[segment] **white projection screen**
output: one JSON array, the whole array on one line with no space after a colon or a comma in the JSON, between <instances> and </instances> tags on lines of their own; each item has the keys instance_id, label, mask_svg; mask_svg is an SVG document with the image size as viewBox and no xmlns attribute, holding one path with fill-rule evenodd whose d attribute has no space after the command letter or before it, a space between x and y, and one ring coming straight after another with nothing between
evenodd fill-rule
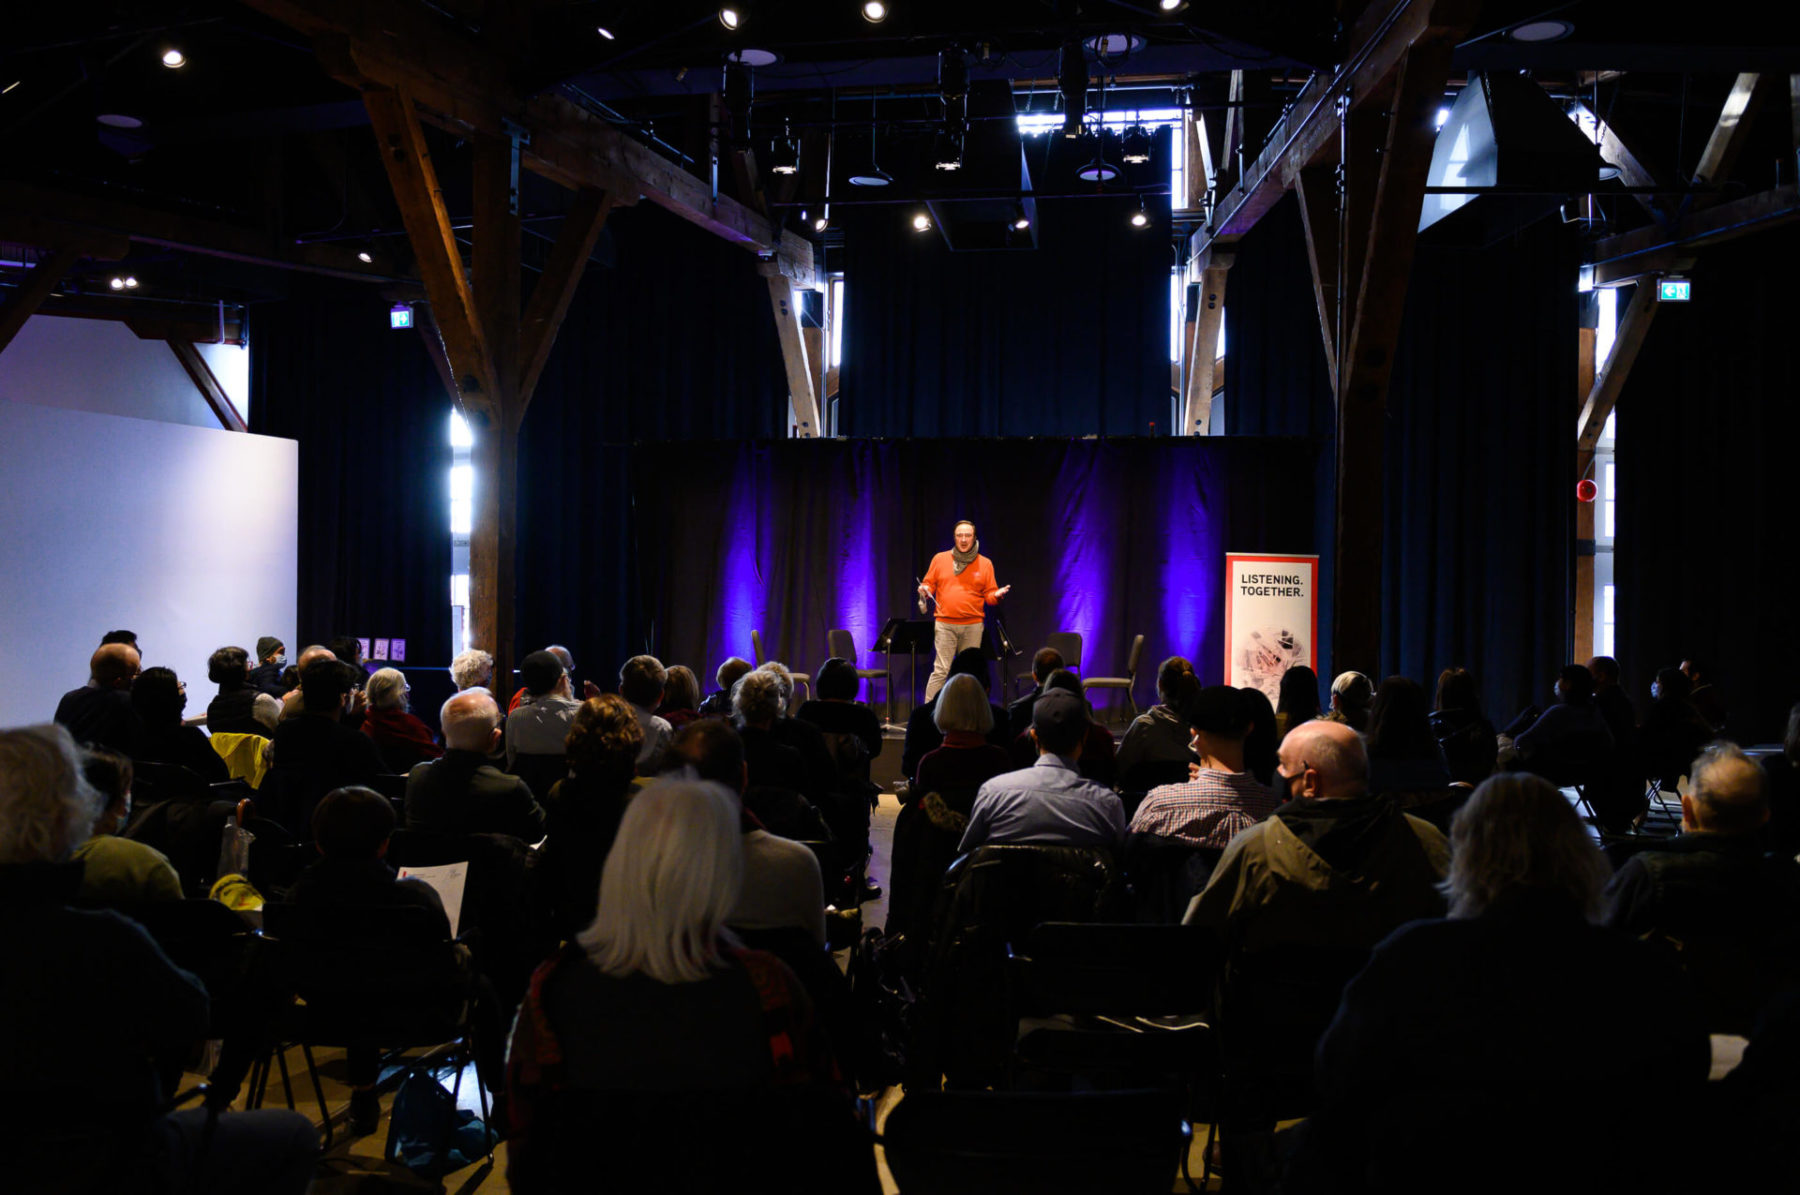
<instances>
[{"instance_id":1,"label":"white projection screen","mask_svg":"<svg viewBox=\"0 0 1800 1195\"><path fill-rule=\"evenodd\" d=\"M0 728L50 720L61 694L86 682L88 658L106 631L125 627L138 633L146 666L172 666L187 685L189 717L204 713L217 688L206 679L206 659L216 647L236 643L254 652L257 637L275 634L296 654L297 444L288 440L0 400Z\"/></svg>"}]
</instances>

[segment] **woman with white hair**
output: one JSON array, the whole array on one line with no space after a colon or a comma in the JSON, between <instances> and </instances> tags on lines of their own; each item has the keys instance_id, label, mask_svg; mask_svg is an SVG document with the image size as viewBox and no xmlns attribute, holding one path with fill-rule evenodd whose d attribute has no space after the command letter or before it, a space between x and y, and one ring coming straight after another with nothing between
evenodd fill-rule
<instances>
[{"instance_id":1,"label":"woman with white hair","mask_svg":"<svg viewBox=\"0 0 1800 1195\"><path fill-rule=\"evenodd\" d=\"M1552 784L1529 774L1509 772L1483 782L1452 822L1447 917L1404 925L1377 947L1367 967L1350 983L1317 1053L1317 1083L1324 1104L1309 1123L1285 1190L1495 1190L1516 1188L1519 1175L1483 1162L1518 1144L1523 1114L1532 1151L1557 1189L1665 1190L1676 1172L1668 1151L1644 1148L1643 1109L1684 1107L1708 1077L1709 1044L1697 1003L1672 960L1652 946L1600 928L1609 867L1568 800Z\"/></svg>"},{"instance_id":2,"label":"woman with white hair","mask_svg":"<svg viewBox=\"0 0 1800 1195\"><path fill-rule=\"evenodd\" d=\"M839 1173L843 1152L828 1164L813 1152L819 1140L844 1139L854 1118L827 1050L812 1028L812 1006L795 974L771 954L742 948L724 925L739 896L744 868L737 799L725 786L706 781L664 780L642 791L627 807L600 883L597 917L571 944L537 970L517 1019L508 1056L508 1182L519 1193L589 1187L598 1166L617 1190L712 1190L722 1181L748 1189L858 1189L858 1175ZM873 1178L872 1150L861 1144L864 1165Z\"/></svg>"},{"instance_id":3,"label":"woman with white hair","mask_svg":"<svg viewBox=\"0 0 1800 1195\"><path fill-rule=\"evenodd\" d=\"M493 678L494 660L490 653L477 649L471 649L462 652L455 656L450 665L451 678L459 691L475 688L491 688Z\"/></svg>"},{"instance_id":4,"label":"woman with white hair","mask_svg":"<svg viewBox=\"0 0 1800 1195\"><path fill-rule=\"evenodd\" d=\"M429 727L410 711L410 687L403 672L387 666L370 675L365 687L367 706L362 730L375 742L388 773L404 773L420 762L441 757L444 749L436 741Z\"/></svg>"}]
</instances>

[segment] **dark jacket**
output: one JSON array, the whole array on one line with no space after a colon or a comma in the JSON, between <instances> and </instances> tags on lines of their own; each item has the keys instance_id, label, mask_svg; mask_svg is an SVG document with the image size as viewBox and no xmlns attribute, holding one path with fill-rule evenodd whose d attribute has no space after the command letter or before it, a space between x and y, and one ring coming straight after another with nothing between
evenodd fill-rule
<instances>
[{"instance_id":1,"label":"dark jacket","mask_svg":"<svg viewBox=\"0 0 1800 1195\"><path fill-rule=\"evenodd\" d=\"M226 690L223 686L207 707L207 729L209 733L238 733L268 736L269 728L256 720L253 714L255 699L262 694L256 687L241 684L238 688Z\"/></svg>"},{"instance_id":2,"label":"dark jacket","mask_svg":"<svg viewBox=\"0 0 1800 1195\"><path fill-rule=\"evenodd\" d=\"M903 776L909 779L916 778L920 759L943 744L943 735L934 722L936 699L935 695L933 700L914 709L909 716L906 727L901 766ZM990 703L995 725L987 736L989 742L1004 748L1009 746L1013 737L1008 730L1007 710Z\"/></svg>"},{"instance_id":3,"label":"dark jacket","mask_svg":"<svg viewBox=\"0 0 1800 1195\"><path fill-rule=\"evenodd\" d=\"M249 684L255 690L279 698L289 690L282 680L286 666L272 663L266 663L251 669L249 673Z\"/></svg>"},{"instance_id":4,"label":"dark jacket","mask_svg":"<svg viewBox=\"0 0 1800 1195\"><path fill-rule=\"evenodd\" d=\"M1429 714L1430 725L1453 781L1474 785L1487 778L1495 770L1498 750L1496 731L1492 724L1477 712L1463 709L1444 709Z\"/></svg>"},{"instance_id":5,"label":"dark jacket","mask_svg":"<svg viewBox=\"0 0 1800 1195\"><path fill-rule=\"evenodd\" d=\"M855 735L861 740L871 760L879 756L882 749L882 728L880 720L872 709L860 704L838 701L809 700L801 705L796 717L826 733Z\"/></svg>"},{"instance_id":6,"label":"dark jacket","mask_svg":"<svg viewBox=\"0 0 1800 1195\"><path fill-rule=\"evenodd\" d=\"M805 781L802 791L813 801L818 802L839 789L839 779L835 763L819 728L801 719L786 716L776 718L769 732L776 741L792 748L799 753L804 769Z\"/></svg>"},{"instance_id":7,"label":"dark jacket","mask_svg":"<svg viewBox=\"0 0 1800 1195\"><path fill-rule=\"evenodd\" d=\"M431 915L443 938L449 937L449 922L437 891L419 879L400 879L395 869L384 860L378 859L320 859L305 869L291 887L288 899L291 904L313 907L385 908L412 907L423 909Z\"/></svg>"},{"instance_id":8,"label":"dark jacket","mask_svg":"<svg viewBox=\"0 0 1800 1195\"><path fill-rule=\"evenodd\" d=\"M1609 761L1615 746L1611 733L1599 710L1593 703L1571 704L1559 702L1543 712L1529 727L1517 734L1514 741L1524 769L1557 783L1567 783L1573 779L1585 779Z\"/></svg>"},{"instance_id":9,"label":"dark jacket","mask_svg":"<svg viewBox=\"0 0 1800 1195\"><path fill-rule=\"evenodd\" d=\"M530 844L544 837L545 814L525 781L496 769L479 753L450 749L438 760L420 763L407 774L405 812L406 828L448 835L487 833L509 835Z\"/></svg>"},{"instance_id":10,"label":"dark jacket","mask_svg":"<svg viewBox=\"0 0 1800 1195\"><path fill-rule=\"evenodd\" d=\"M336 788L352 785L370 786L385 769L378 751L370 738L336 720L302 713L280 723L272 737L272 764L262 792L272 792L273 808L262 811L302 839L309 837L312 812L318 801Z\"/></svg>"},{"instance_id":11,"label":"dark jacket","mask_svg":"<svg viewBox=\"0 0 1800 1195\"><path fill-rule=\"evenodd\" d=\"M557 931L570 938L593 922L597 907L597 897L605 860L610 852L631 793L631 785L603 783L572 774L552 787L546 802L546 840L537 862L537 871L544 881L543 888L550 900Z\"/></svg>"},{"instance_id":12,"label":"dark jacket","mask_svg":"<svg viewBox=\"0 0 1800 1195\"><path fill-rule=\"evenodd\" d=\"M176 725L153 731L143 728L141 722L134 736L129 754L134 761L172 764L187 768L208 783L223 783L231 778L225 762L212 747L206 733L196 726Z\"/></svg>"},{"instance_id":13,"label":"dark jacket","mask_svg":"<svg viewBox=\"0 0 1800 1195\"><path fill-rule=\"evenodd\" d=\"M123 754L129 754L139 720L132 706L128 690L108 689L87 685L64 694L57 707L53 720L67 727L77 743L90 743L109 748Z\"/></svg>"}]
</instances>

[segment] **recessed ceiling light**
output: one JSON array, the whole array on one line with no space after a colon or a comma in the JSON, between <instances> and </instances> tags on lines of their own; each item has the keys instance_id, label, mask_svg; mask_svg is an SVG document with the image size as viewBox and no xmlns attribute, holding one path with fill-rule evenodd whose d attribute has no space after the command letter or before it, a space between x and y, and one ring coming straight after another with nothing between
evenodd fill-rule
<instances>
[{"instance_id":1,"label":"recessed ceiling light","mask_svg":"<svg viewBox=\"0 0 1800 1195\"><path fill-rule=\"evenodd\" d=\"M603 26L598 26L595 31L603 38L610 41L615 39L615 35L607 28Z\"/></svg>"},{"instance_id":2,"label":"recessed ceiling light","mask_svg":"<svg viewBox=\"0 0 1800 1195\"><path fill-rule=\"evenodd\" d=\"M1571 35L1575 29L1573 23L1565 20L1550 19L1530 21L1507 30L1506 37L1516 41L1530 43L1540 43L1561 40Z\"/></svg>"},{"instance_id":3,"label":"recessed ceiling light","mask_svg":"<svg viewBox=\"0 0 1800 1195\"><path fill-rule=\"evenodd\" d=\"M741 25L743 18L743 11L736 5L724 5L718 11L718 18L721 24L729 31L736 31Z\"/></svg>"},{"instance_id":4,"label":"recessed ceiling light","mask_svg":"<svg viewBox=\"0 0 1800 1195\"><path fill-rule=\"evenodd\" d=\"M929 215L924 212L918 212L912 218L912 228L917 232L921 232L928 231L932 225Z\"/></svg>"},{"instance_id":5,"label":"recessed ceiling light","mask_svg":"<svg viewBox=\"0 0 1800 1195\"><path fill-rule=\"evenodd\" d=\"M1112 33L1089 38L1085 43L1086 47L1098 56L1105 57L1116 57L1142 49L1147 43L1143 37L1134 34Z\"/></svg>"},{"instance_id":6,"label":"recessed ceiling light","mask_svg":"<svg viewBox=\"0 0 1800 1195\"><path fill-rule=\"evenodd\" d=\"M124 289L135 289L140 285L135 276L128 275L123 280Z\"/></svg>"},{"instance_id":7,"label":"recessed ceiling light","mask_svg":"<svg viewBox=\"0 0 1800 1195\"><path fill-rule=\"evenodd\" d=\"M161 55L161 62L166 68L179 69L185 66L187 61L183 52L178 48L170 46L164 49Z\"/></svg>"},{"instance_id":8,"label":"recessed ceiling light","mask_svg":"<svg viewBox=\"0 0 1800 1195\"><path fill-rule=\"evenodd\" d=\"M880 23L886 19L889 14L888 5L879 0L867 0L861 6L861 13L865 21L873 24Z\"/></svg>"},{"instance_id":9,"label":"recessed ceiling light","mask_svg":"<svg viewBox=\"0 0 1800 1195\"><path fill-rule=\"evenodd\" d=\"M1080 169L1077 173L1077 177L1083 181L1096 182L1103 182L1110 181L1118 177L1119 172L1117 168L1103 159L1095 159Z\"/></svg>"},{"instance_id":10,"label":"recessed ceiling light","mask_svg":"<svg viewBox=\"0 0 1800 1195\"><path fill-rule=\"evenodd\" d=\"M106 113L96 116L98 123L120 129L134 129L139 128L144 124L141 119L127 114L119 113Z\"/></svg>"},{"instance_id":11,"label":"recessed ceiling light","mask_svg":"<svg viewBox=\"0 0 1800 1195\"><path fill-rule=\"evenodd\" d=\"M116 291L124 289L125 282L122 277L115 276L110 279L109 284L110 288Z\"/></svg>"},{"instance_id":12,"label":"recessed ceiling light","mask_svg":"<svg viewBox=\"0 0 1800 1195\"><path fill-rule=\"evenodd\" d=\"M366 264L372 263L373 259L371 254L367 251L361 251L356 255L360 261Z\"/></svg>"},{"instance_id":13,"label":"recessed ceiling light","mask_svg":"<svg viewBox=\"0 0 1800 1195\"><path fill-rule=\"evenodd\" d=\"M760 68L772 65L780 61L780 56L775 52L766 49L754 48L747 48L727 55L727 61L740 63L747 66Z\"/></svg>"},{"instance_id":14,"label":"recessed ceiling light","mask_svg":"<svg viewBox=\"0 0 1800 1195\"><path fill-rule=\"evenodd\" d=\"M1186 0L1159 0L1158 6L1161 11L1165 13L1173 13L1178 11L1186 6Z\"/></svg>"}]
</instances>

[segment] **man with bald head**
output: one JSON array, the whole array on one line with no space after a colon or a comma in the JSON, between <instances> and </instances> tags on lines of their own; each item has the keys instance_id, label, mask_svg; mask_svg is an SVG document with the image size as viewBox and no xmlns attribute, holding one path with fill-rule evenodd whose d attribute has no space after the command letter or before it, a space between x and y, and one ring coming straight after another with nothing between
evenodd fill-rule
<instances>
[{"instance_id":1,"label":"man with bald head","mask_svg":"<svg viewBox=\"0 0 1800 1195\"><path fill-rule=\"evenodd\" d=\"M1231 840L1204 890L1192 900L1184 920L1218 929L1228 950L1252 952L1268 948L1313 947L1336 951L1370 948L1405 921L1441 916L1445 906L1436 886L1446 872L1450 850L1444 836L1428 823L1403 813L1391 799L1368 793L1368 757L1360 736L1346 724L1314 720L1294 728L1280 743L1275 787L1284 801L1268 819L1247 828Z\"/></svg>"},{"instance_id":2,"label":"man with bald head","mask_svg":"<svg viewBox=\"0 0 1800 1195\"><path fill-rule=\"evenodd\" d=\"M545 814L525 780L496 769L489 760L502 741L500 709L491 694L474 688L454 695L443 705L440 718L446 749L442 758L417 764L408 775L405 805L406 828L453 835L480 833L508 834L531 844L544 838Z\"/></svg>"},{"instance_id":3,"label":"man with bald head","mask_svg":"<svg viewBox=\"0 0 1800 1195\"><path fill-rule=\"evenodd\" d=\"M138 725L130 699L130 688L140 669L140 656L136 647L124 642L106 642L95 651L90 660L90 678L84 686L62 696L55 713L54 721L67 727L76 741L107 747L122 754L128 754Z\"/></svg>"},{"instance_id":4,"label":"man with bald head","mask_svg":"<svg viewBox=\"0 0 1800 1195\"><path fill-rule=\"evenodd\" d=\"M1712 742L1691 765L1689 789L1681 794L1683 825L1679 835L1629 857L1609 885L1608 925L1673 947L1700 994L1711 1032L1748 1035L1764 1001L1800 978L1794 927L1800 926L1800 874L1793 860L1769 852L1764 828L1769 818L1768 781L1760 765L1731 742Z\"/></svg>"}]
</instances>

